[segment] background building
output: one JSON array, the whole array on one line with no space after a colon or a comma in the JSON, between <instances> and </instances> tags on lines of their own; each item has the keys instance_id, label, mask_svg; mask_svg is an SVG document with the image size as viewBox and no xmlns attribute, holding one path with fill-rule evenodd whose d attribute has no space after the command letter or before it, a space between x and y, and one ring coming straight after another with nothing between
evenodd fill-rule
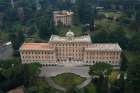
<instances>
[{"instance_id":1,"label":"background building","mask_svg":"<svg viewBox=\"0 0 140 93\"><path fill-rule=\"evenodd\" d=\"M49 42L47 43L25 43L21 46L20 51L22 62L23 63L27 63L38 62L42 64L43 65L92 65L98 62L103 62L108 63L112 65L117 66L120 64L120 58L121 52L122 50L118 44L92 44L91 39L89 35L77 37L75 37L73 32L69 31L70 32L67 32L65 37L61 37L56 35L52 35Z\"/></svg>"},{"instance_id":2,"label":"background building","mask_svg":"<svg viewBox=\"0 0 140 93\"><path fill-rule=\"evenodd\" d=\"M54 22L56 26L60 23L61 23L66 26L71 26L72 25L72 21L73 17L72 19L73 13L74 12L70 12L68 11L65 10L61 11L54 11L53 14L54 18Z\"/></svg>"}]
</instances>

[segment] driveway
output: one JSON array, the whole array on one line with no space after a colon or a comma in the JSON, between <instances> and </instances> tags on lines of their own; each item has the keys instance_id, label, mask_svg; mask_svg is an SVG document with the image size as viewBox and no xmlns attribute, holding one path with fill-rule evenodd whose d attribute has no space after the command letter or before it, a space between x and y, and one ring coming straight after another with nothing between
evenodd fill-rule
<instances>
[{"instance_id":1,"label":"driveway","mask_svg":"<svg viewBox=\"0 0 140 93\"><path fill-rule=\"evenodd\" d=\"M61 86L56 84L52 79L48 77L49 78L46 78L47 81L50 86L54 88L62 91L66 91L66 88L65 88Z\"/></svg>"}]
</instances>

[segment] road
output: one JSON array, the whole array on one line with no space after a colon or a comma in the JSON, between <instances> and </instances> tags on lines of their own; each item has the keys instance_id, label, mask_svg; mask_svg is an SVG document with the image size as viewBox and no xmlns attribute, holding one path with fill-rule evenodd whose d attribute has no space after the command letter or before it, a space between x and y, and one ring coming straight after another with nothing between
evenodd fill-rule
<instances>
[{"instance_id":1,"label":"road","mask_svg":"<svg viewBox=\"0 0 140 93\"><path fill-rule=\"evenodd\" d=\"M0 60L2 60L9 59L13 57L13 50L11 45L5 46L7 45L1 45L0 48Z\"/></svg>"},{"instance_id":2,"label":"road","mask_svg":"<svg viewBox=\"0 0 140 93\"><path fill-rule=\"evenodd\" d=\"M92 78L91 77L87 77L85 81L79 85L75 86L80 89L87 86L92 80Z\"/></svg>"},{"instance_id":3,"label":"road","mask_svg":"<svg viewBox=\"0 0 140 93\"><path fill-rule=\"evenodd\" d=\"M62 91L66 91L66 88L65 88L61 86L56 84L52 79L48 77L49 78L46 78L47 81L49 85L50 86L54 88Z\"/></svg>"}]
</instances>

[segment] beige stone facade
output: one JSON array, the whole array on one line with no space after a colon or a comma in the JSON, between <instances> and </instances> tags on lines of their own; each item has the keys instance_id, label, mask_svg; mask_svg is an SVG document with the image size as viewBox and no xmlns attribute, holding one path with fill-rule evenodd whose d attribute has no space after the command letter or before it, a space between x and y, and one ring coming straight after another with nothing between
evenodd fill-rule
<instances>
[{"instance_id":1,"label":"beige stone facade","mask_svg":"<svg viewBox=\"0 0 140 93\"><path fill-rule=\"evenodd\" d=\"M65 37L61 37L56 35L52 35L48 43L25 43L21 46L20 50L21 60L22 58L22 63L29 63L38 62L42 64L43 65L92 65L99 62L103 62L108 63L112 65L118 66L120 63L120 58L121 52L122 50L118 44L103 43L99 44L98 43L92 44L91 40L89 35L83 36L75 37L73 32L69 31L70 32L67 32Z\"/></svg>"},{"instance_id":2,"label":"beige stone facade","mask_svg":"<svg viewBox=\"0 0 140 93\"><path fill-rule=\"evenodd\" d=\"M67 26L71 26L72 24L72 20L73 12L71 12L63 10L64 11L55 11L53 12L54 20L55 25L57 26L59 23L60 21L63 25Z\"/></svg>"}]
</instances>

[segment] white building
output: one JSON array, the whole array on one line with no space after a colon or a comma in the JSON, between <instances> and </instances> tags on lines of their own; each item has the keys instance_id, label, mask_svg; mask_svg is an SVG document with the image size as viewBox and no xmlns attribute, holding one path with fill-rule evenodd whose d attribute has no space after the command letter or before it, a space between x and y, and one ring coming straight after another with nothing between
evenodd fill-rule
<instances>
[{"instance_id":1,"label":"white building","mask_svg":"<svg viewBox=\"0 0 140 93\"><path fill-rule=\"evenodd\" d=\"M74 12L70 12L68 11L65 10L61 11L54 11L53 14L54 18L54 22L56 26L60 23L61 23L66 26L71 26L72 25L72 21L73 17L72 19L73 13Z\"/></svg>"},{"instance_id":2,"label":"white building","mask_svg":"<svg viewBox=\"0 0 140 93\"><path fill-rule=\"evenodd\" d=\"M52 35L48 43L25 43L21 46L20 51L20 52L22 63L29 63L38 62L42 64L43 65L92 65L96 63L101 62L108 63L112 65L117 66L120 64L120 59L121 52L122 50L118 44L106 43L94 43L93 45L90 36L88 35L83 36L75 37L73 32L69 31L70 32L67 32L65 37L61 37L56 35Z\"/></svg>"}]
</instances>

